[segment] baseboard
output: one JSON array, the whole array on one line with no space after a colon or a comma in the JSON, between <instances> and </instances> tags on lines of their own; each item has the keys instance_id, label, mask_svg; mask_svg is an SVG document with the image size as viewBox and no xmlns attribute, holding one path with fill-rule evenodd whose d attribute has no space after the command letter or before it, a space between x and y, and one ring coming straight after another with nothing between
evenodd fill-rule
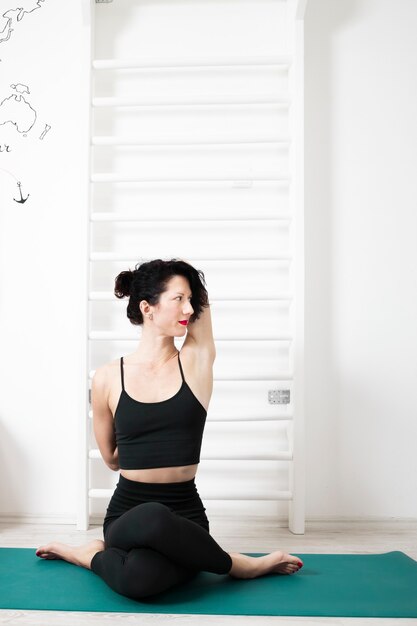
<instances>
[{"instance_id":1,"label":"baseboard","mask_svg":"<svg viewBox=\"0 0 417 626\"><path fill-rule=\"evenodd\" d=\"M90 515L90 525L94 526L98 525L100 526L102 525L104 520L103 516L92 515L91 517Z\"/></svg>"},{"instance_id":2,"label":"baseboard","mask_svg":"<svg viewBox=\"0 0 417 626\"><path fill-rule=\"evenodd\" d=\"M33 515L16 513L0 513L0 524L6 524L10 523L17 524L49 524L53 525L57 524L66 525L76 525L76 520L73 514L49 514L48 515L38 514Z\"/></svg>"},{"instance_id":3,"label":"baseboard","mask_svg":"<svg viewBox=\"0 0 417 626\"><path fill-rule=\"evenodd\" d=\"M391 523L417 523L417 517L406 517L384 516L331 516L310 516L306 519L306 523L316 523L329 524L333 523L338 524L354 524Z\"/></svg>"},{"instance_id":4,"label":"baseboard","mask_svg":"<svg viewBox=\"0 0 417 626\"><path fill-rule=\"evenodd\" d=\"M310 516L306 518L306 524L354 524L403 523L415 524L417 521L416 517L373 516L356 516L352 517L344 516ZM75 516L70 514L61 514L35 515L11 513L4 513L0 515L0 524L13 523L13 524L76 525L77 521ZM245 515L243 519L241 515L226 514L228 515L214 514L210 516L210 520L214 523L228 522L232 523L238 518L240 523L251 520L251 523L263 523L268 522L276 524L283 527L288 527L288 518L284 516L279 516L267 515L263 516L255 515ZM95 526L101 526L103 522L103 516L93 514L90 518L90 525Z\"/></svg>"}]
</instances>

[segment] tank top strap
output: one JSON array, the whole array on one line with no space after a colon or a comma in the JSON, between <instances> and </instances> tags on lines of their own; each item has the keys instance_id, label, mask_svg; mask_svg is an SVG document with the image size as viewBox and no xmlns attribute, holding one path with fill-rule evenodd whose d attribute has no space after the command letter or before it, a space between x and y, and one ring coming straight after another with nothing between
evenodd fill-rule
<instances>
[{"instance_id":1,"label":"tank top strap","mask_svg":"<svg viewBox=\"0 0 417 626\"><path fill-rule=\"evenodd\" d=\"M178 350L178 360L180 369L183 382L185 382L184 374L183 371L180 359L180 353Z\"/></svg>"},{"instance_id":2,"label":"tank top strap","mask_svg":"<svg viewBox=\"0 0 417 626\"><path fill-rule=\"evenodd\" d=\"M124 385L124 377L123 360L123 355L120 360L120 364L121 378L121 382L123 392L125 390Z\"/></svg>"}]
</instances>

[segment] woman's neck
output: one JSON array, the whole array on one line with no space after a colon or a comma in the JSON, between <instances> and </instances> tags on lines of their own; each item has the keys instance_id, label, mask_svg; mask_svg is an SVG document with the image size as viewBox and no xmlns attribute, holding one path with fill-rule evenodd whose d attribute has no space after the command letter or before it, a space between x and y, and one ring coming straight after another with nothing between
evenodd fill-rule
<instances>
[{"instance_id":1,"label":"woman's neck","mask_svg":"<svg viewBox=\"0 0 417 626\"><path fill-rule=\"evenodd\" d=\"M173 341L168 344L159 346L154 343L149 345L141 341L138 346L135 352L131 354L132 360L138 363L146 365L149 367L159 367L179 353Z\"/></svg>"}]
</instances>

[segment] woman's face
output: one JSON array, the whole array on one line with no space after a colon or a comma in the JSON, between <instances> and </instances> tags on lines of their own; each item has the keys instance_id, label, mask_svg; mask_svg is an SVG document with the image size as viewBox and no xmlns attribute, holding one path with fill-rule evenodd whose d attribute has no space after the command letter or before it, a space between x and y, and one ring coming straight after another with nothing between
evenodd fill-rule
<instances>
[{"instance_id":1,"label":"woman's face","mask_svg":"<svg viewBox=\"0 0 417 626\"><path fill-rule=\"evenodd\" d=\"M153 310L153 317L152 321L161 331L165 331L169 336L184 336L186 332L187 324L180 324L181 320L188 322L194 310L191 304L191 292L188 280L182 276L178 275L172 277L168 283L166 291L161 294L159 304Z\"/></svg>"}]
</instances>

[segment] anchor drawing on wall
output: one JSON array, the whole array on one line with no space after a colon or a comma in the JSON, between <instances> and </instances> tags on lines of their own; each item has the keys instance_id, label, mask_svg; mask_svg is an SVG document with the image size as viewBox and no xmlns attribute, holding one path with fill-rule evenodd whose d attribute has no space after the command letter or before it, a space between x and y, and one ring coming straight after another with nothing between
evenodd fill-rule
<instances>
[{"instance_id":1,"label":"anchor drawing on wall","mask_svg":"<svg viewBox=\"0 0 417 626\"><path fill-rule=\"evenodd\" d=\"M28 198L30 194L27 195L26 198L23 198L21 187L21 182L17 182L17 184L20 194L20 199L13 198L17 203L21 203L21 204L25 203Z\"/></svg>"},{"instance_id":2,"label":"anchor drawing on wall","mask_svg":"<svg viewBox=\"0 0 417 626\"><path fill-rule=\"evenodd\" d=\"M27 200L30 194L29 194L25 197L24 198L22 192L21 187L21 183L13 173L8 170L4 168L0 167L0 172L4 172L10 176L15 180L18 187L20 197L19 199L13 198L14 201L20 204L24 204Z\"/></svg>"}]
</instances>

